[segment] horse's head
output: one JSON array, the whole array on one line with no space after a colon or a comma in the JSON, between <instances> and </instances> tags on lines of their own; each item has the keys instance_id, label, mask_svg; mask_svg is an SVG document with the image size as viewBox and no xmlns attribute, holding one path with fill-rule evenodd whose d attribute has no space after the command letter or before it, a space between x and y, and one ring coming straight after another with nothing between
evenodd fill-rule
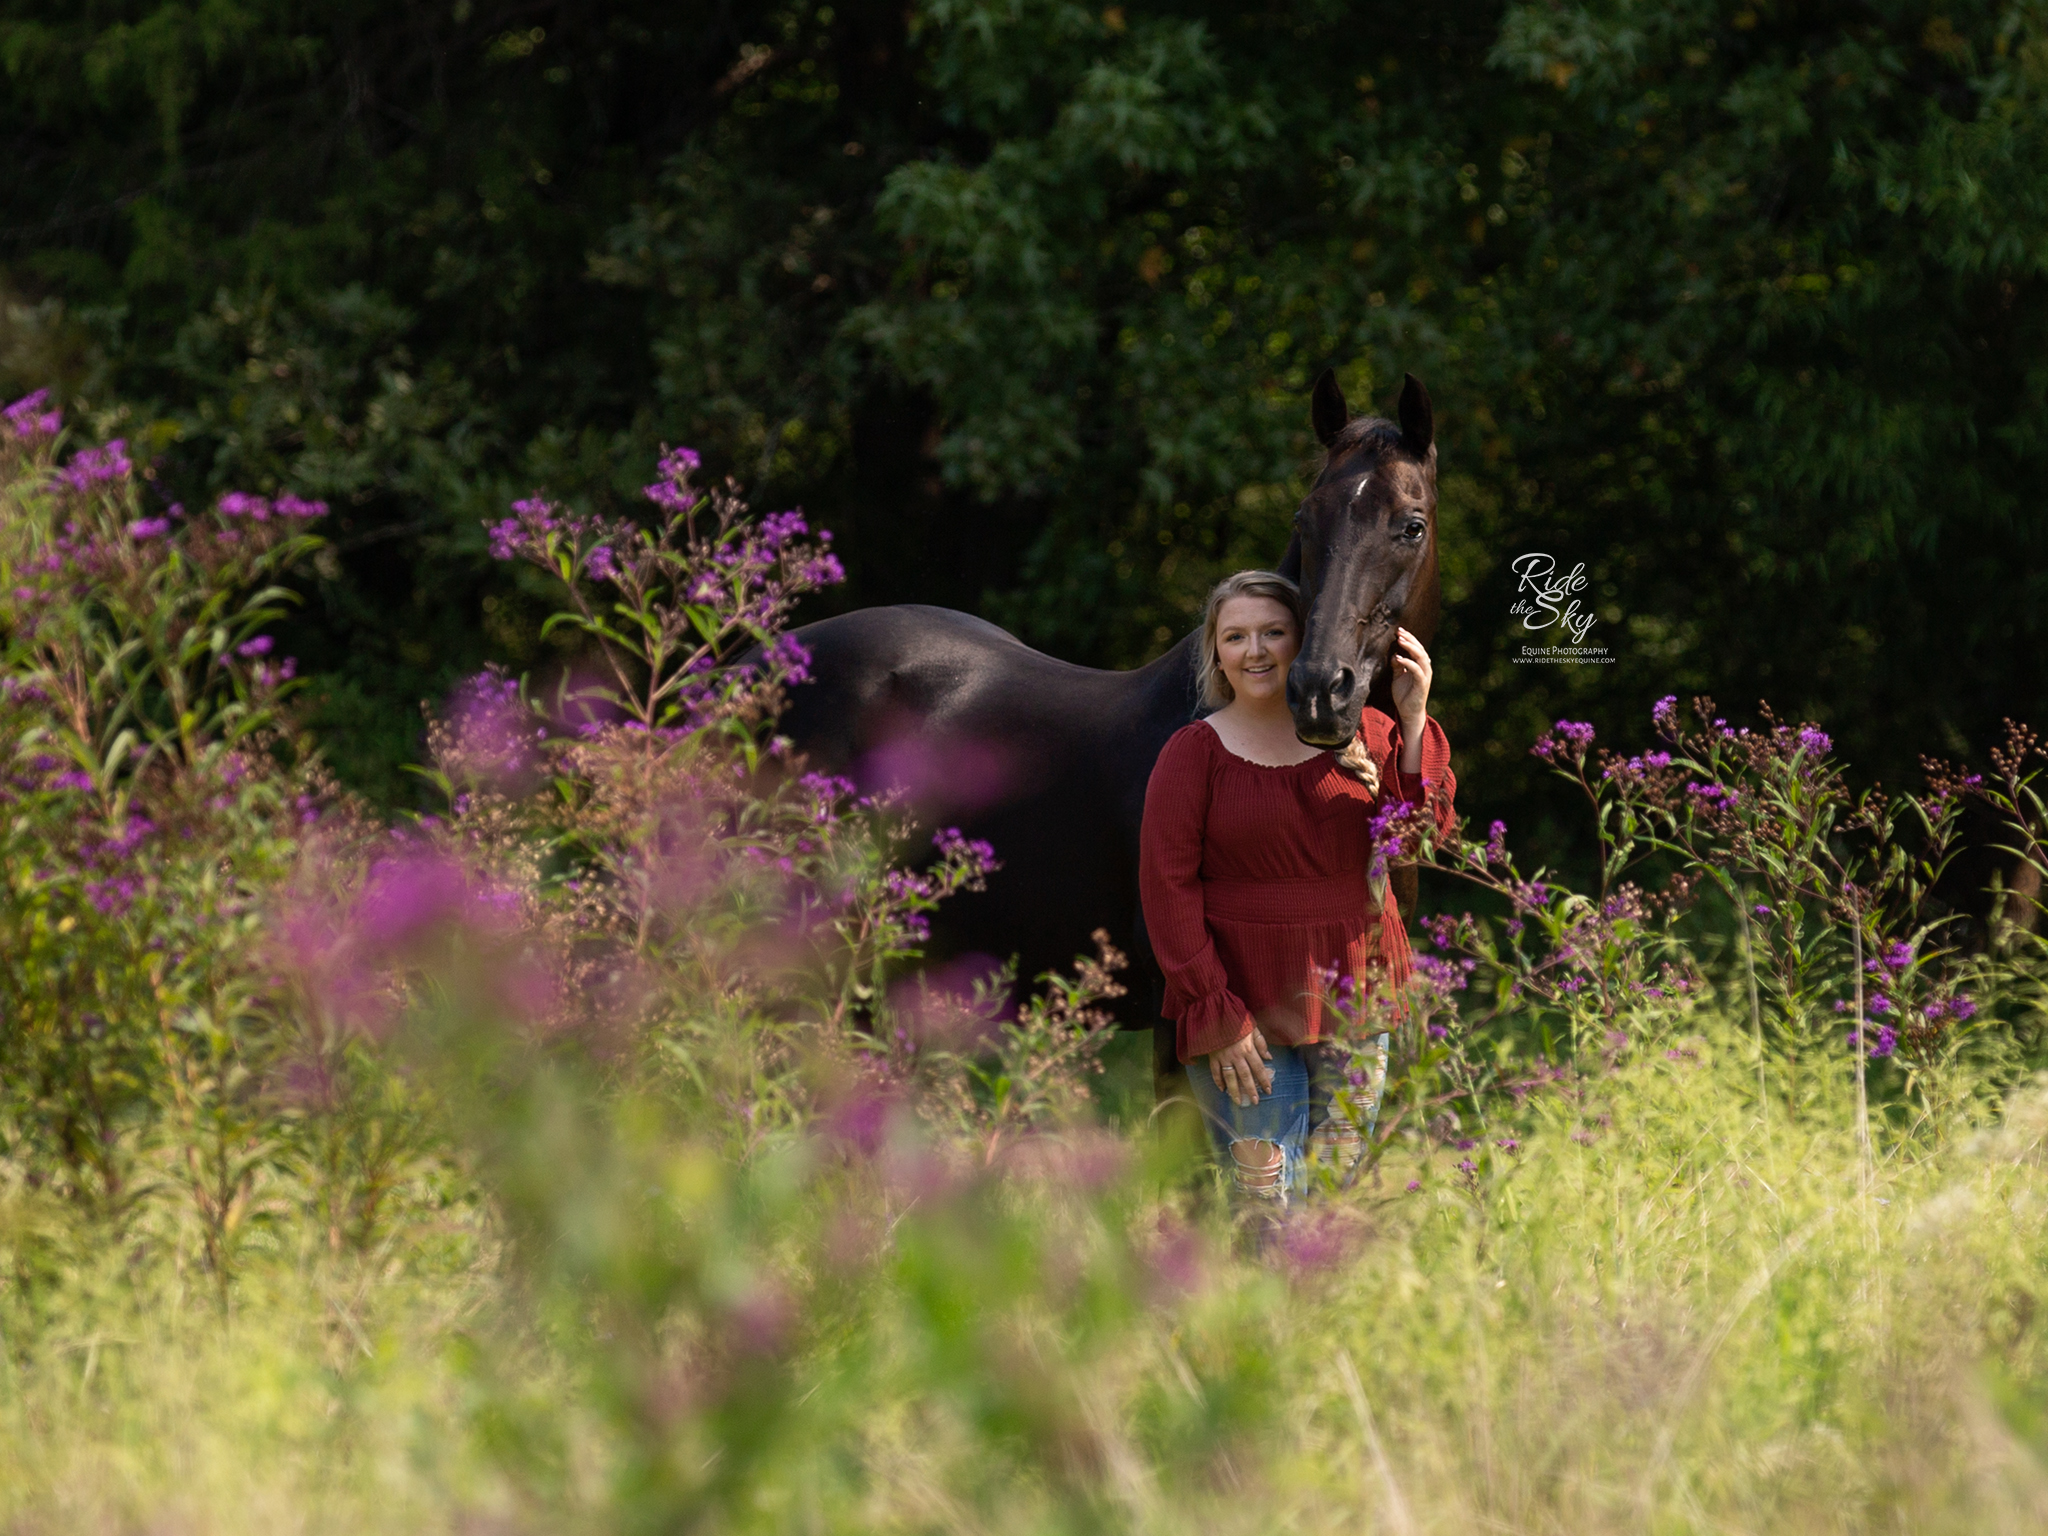
<instances>
[{"instance_id":1,"label":"horse's head","mask_svg":"<svg viewBox=\"0 0 2048 1536\"><path fill-rule=\"evenodd\" d=\"M1334 373L1325 371L1313 387L1312 423L1328 454L1325 465L1295 517L1295 550L1307 630L1288 678L1288 698L1299 738L1310 745L1335 748L1349 744L1368 701L1391 712L1391 654L1397 626L1414 631L1426 645L1433 641L1440 601L1436 544L1437 491L1432 408L1427 391L1415 375L1407 375L1398 408L1399 424L1370 416L1352 420Z\"/></svg>"}]
</instances>

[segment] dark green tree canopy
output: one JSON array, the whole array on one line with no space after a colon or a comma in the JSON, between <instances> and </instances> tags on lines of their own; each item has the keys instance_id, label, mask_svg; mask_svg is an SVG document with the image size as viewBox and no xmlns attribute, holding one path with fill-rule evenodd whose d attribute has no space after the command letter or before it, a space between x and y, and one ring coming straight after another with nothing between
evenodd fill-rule
<instances>
[{"instance_id":1,"label":"dark green tree canopy","mask_svg":"<svg viewBox=\"0 0 2048 1536\"><path fill-rule=\"evenodd\" d=\"M1438 695L1475 807L1513 807L1534 790L1522 749L1558 713L1646 726L1649 699L1695 689L1825 720L1850 759L1903 779L1921 752L1982 751L2003 715L2041 714L2048 427L2042 287L2048 241L2048 16L2038 4L1287 5L984 3L716 6L14 1L0 5L10 175L0 189L0 383L51 384L150 459L169 496L287 485L338 504L337 538L294 642L323 680L328 750L365 783L402 758L419 702L486 657L543 664L532 600L486 557L480 522L535 486L587 503L628 506L660 442L690 442L774 503L800 502L839 534L854 602L924 599L976 609L1072 660L1128 665L1177 635L1218 572L1277 560L1311 455L1306 385L1334 363L1353 402L1385 408L1403 370L1425 377L1439 407L1447 609ZM1611 666L1520 666L1513 556L1537 549L1579 563Z\"/></svg>"}]
</instances>

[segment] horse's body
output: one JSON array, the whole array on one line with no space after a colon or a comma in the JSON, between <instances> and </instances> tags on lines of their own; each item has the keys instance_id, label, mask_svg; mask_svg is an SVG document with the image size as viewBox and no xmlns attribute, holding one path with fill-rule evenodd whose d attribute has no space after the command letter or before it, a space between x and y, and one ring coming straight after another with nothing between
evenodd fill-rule
<instances>
[{"instance_id":1,"label":"horse's body","mask_svg":"<svg viewBox=\"0 0 2048 1536\"><path fill-rule=\"evenodd\" d=\"M1147 779L1165 740L1196 716L1192 636L1146 667L1122 673L1074 666L1036 652L999 628L964 613L921 604L861 610L804 627L796 635L810 651L812 683L795 688L780 727L814 764L845 772L868 789L893 786L908 792L928 826L954 825L993 844L1002 865L983 892L955 896L939 916L939 948L1003 959L1016 954L1025 981L1090 949L1089 933L1103 927L1132 955L1139 970L1124 1017L1149 1025L1156 1004L1137 896L1137 847Z\"/></svg>"},{"instance_id":2,"label":"horse's body","mask_svg":"<svg viewBox=\"0 0 2048 1536\"><path fill-rule=\"evenodd\" d=\"M1017 959L1023 984L1090 949L1089 933L1104 927L1133 960L1122 1018L1132 1026L1156 1023L1159 988L1137 898L1138 842L1148 775L1168 737L1202 713L1196 683L1198 632L1143 669L1118 673L1070 665L1036 652L994 625L951 609L906 605L855 611L795 631L811 654L809 683L794 688L780 727L812 766L851 775L864 789L902 788L932 826L954 825L993 844L1002 865L984 892L954 897L939 916L935 951ZM1389 652L1397 623L1432 642L1438 612L1433 431L1428 395L1411 375L1401 398L1400 426L1368 417L1352 423L1333 378L1326 373L1316 386L1312 418L1330 459L1297 514L1294 540L1277 570L1300 581L1310 622L1288 684L1298 735L1319 746L1348 744L1366 701L1391 711ZM1413 910L1413 870L1395 872L1402 911Z\"/></svg>"}]
</instances>

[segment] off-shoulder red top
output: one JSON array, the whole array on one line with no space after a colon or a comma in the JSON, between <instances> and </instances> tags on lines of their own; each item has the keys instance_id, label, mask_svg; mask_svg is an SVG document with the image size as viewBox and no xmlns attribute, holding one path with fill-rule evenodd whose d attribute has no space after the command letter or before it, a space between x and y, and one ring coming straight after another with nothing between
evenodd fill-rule
<instances>
[{"instance_id":1,"label":"off-shoulder red top","mask_svg":"<svg viewBox=\"0 0 2048 1536\"><path fill-rule=\"evenodd\" d=\"M1161 752L1149 781L1141 831L1141 897L1149 940L1166 978L1165 1015L1177 1022L1178 1055L1183 1064L1245 1037L1256 1020L1270 1044L1299 1045L1329 1035L1320 970L1372 985L1377 961L1395 986L1411 972L1405 926L1389 890L1382 905L1369 890L1373 817L1399 799L1432 807L1440 826L1449 827L1454 786L1447 739L1434 719L1427 721L1419 775L1397 774L1402 742L1399 722L1368 707L1359 726L1380 769L1381 792L1371 795L1325 751L1301 763L1274 768L1232 754L1209 724L1199 720L1176 733Z\"/></svg>"}]
</instances>

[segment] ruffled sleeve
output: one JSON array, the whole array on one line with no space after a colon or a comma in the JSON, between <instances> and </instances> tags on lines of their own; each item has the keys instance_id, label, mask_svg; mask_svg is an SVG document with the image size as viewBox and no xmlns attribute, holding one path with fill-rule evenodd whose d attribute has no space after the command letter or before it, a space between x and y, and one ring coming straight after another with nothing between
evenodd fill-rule
<instances>
[{"instance_id":1,"label":"ruffled sleeve","mask_svg":"<svg viewBox=\"0 0 2048 1536\"><path fill-rule=\"evenodd\" d=\"M1426 717L1419 773L1412 775L1400 773L1398 767L1404 744L1401 722L1374 708L1365 710L1360 724L1368 730L1372 748L1380 767L1381 807L1398 800L1429 807L1441 831L1448 833L1455 821L1453 806L1456 783L1450 764L1450 748L1446 735L1434 717Z\"/></svg>"},{"instance_id":2,"label":"ruffled sleeve","mask_svg":"<svg viewBox=\"0 0 2048 1536\"><path fill-rule=\"evenodd\" d=\"M1140 894L1148 937L1167 982L1166 1011L1176 1019L1178 1057L1184 1064L1244 1038L1254 1028L1250 1011L1231 990L1211 938L1205 917L1201 871L1211 788L1210 762L1201 735L1214 735L1210 727L1199 723L1179 731L1161 752L1148 783L1141 828Z\"/></svg>"},{"instance_id":3,"label":"ruffled sleeve","mask_svg":"<svg viewBox=\"0 0 2048 1536\"><path fill-rule=\"evenodd\" d=\"M1440 832L1449 832L1455 823L1454 800L1456 781L1450 766L1450 749L1446 735L1434 717L1426 717L1420 771L1413 775L1397 772L1404 743L1401 722L1375 709L1368 709L1360 723L1372 733L1370 741L1380 766L1382 790L1377 803L1379 808L1401 801L1426 807L1435 819ZM1377 925L1378 953L1392 997L1398 1000L1412 973L1412 954L1404 919L1390 887L1383 897L1381 922ZM1395 1002L1395 1016L1406 1018L1406 1005ZM1384 751L1377 750L1383 740Z\"/></svg>"}]
</instances>

